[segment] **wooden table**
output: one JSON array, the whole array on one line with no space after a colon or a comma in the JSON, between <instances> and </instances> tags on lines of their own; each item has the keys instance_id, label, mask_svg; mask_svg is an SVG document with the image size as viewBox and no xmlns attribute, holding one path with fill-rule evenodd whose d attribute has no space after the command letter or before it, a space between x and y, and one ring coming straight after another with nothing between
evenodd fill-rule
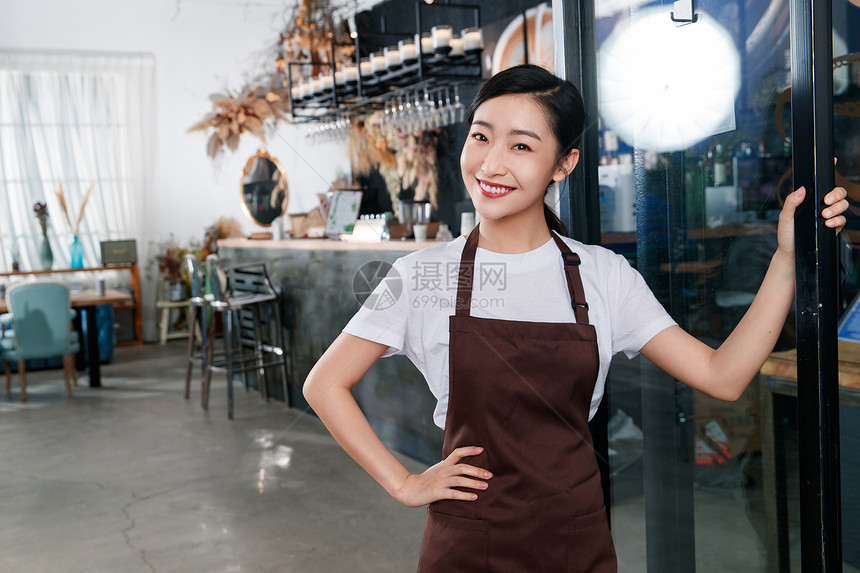
<instances>
[{"instance_id":1,"label":"wooden table","mask_svg":"<svg viewBox=\"0 0 860 573\"><path fill-rule=\"evenodd\" d=\"M7 277L13 278L18 277L34 276L38 279L44 278L48 275L82 273L97 274L107 271L113 272L118 271L128 271L130 278L130 287L134 294L133 298L126 298L119 302L111 303L114 310L130 310L132 313L134 340L118 342L118 346L133 344L138 345L143 344L142 324L141 313L142 303L139 270L137 264L121 264L112 266L90 267L75 269L60 269L17 271L0 273L0 278Z\"/></svg>"},{"instance_id":2,"label":"wooden table","mask_svg":"<svg viewBox=\"0 0 860 573\"><path fill-rule=\"evenodd\" d=\"M86 364L88 366L90 387L100 387L100 353L98 341L98 327L95 306L105 304L124 304L133 301L132 295L117 290L107 289L103 295L95 291L83 291L70 293L70 304L73 309L90 309L87 313L87 336L88 360ZM6 299L0 299L0 315L9 311ZM83 357L83 345L78 357ZM80 313L75 323L79 324L80 318ZM83 362L79 360L79 365Z\"/></svg>"},{"instance_id":3,"label":"wooden table","mask_svg":"<svg viewBox=\"0 0 860 573\"><path fill-rule=\"evenodd\" d=\"M767 572L780 572L790 570L787 491L785 450L777 436L777 422L774 410L774 395L797 396L797 362L796 350L773 353L763 365L759 382L761 406L760 425L762 444L763 478L767 563ZM838 341L839 401L841 405L860 407L860 343Z\"/></svg>"}]
</instances>

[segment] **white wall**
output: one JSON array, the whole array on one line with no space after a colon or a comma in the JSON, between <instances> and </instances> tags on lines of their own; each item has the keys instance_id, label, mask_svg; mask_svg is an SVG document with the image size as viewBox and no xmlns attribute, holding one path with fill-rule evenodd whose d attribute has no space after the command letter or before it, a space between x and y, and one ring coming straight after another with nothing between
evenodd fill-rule
<instances>
[{"instance_id":1,"label":"white wall","mask_svg":"<svg viewBox=\"0 0 860 573\"><path fill-rule=\"evenodd\" d=\"M202 238L204 228L223 216L235 216L249 234L256 227L243 216L239 200L239 179L246 160L262 143L252 135L245 136L235 154L228 150L214 163L206 154L207 132L186 133L188 128L210 111L209 93L236 88L265 69L266 57L285 20L284 2L273 0L237 1L207 0L0 0L0 50L138 52L153 54L156 60L157 110L155 173L151 197L146 197L145 237L137 237L141 259L148 256L149 241L166 239L171 232L179 239ZM290 189L289 212L306 212L316 203L315 193L325 191L338 173L349 173L344 146L339 144L309 145L304 136L305 127L282 124L265 146L286 170ZM150 311L145 329L149 340L155 331Z\"/></svg>"}]
</instances>

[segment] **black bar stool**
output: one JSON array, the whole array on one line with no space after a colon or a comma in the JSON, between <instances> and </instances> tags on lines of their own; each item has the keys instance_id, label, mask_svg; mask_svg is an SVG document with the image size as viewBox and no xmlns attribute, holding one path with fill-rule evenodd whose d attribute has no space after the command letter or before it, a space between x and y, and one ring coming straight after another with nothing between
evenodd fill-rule
<instances>
[{"instance_id":1,"label":"black bar stool","mask_svg":"<svg viewBox=\"0 0 860 573\"><path fill-rule=\"evenodd\" d=\"M204 288L205 278L203 268L195 255L188 253L185 257L185 264L190 280L191 292L189 302L190 307L189 322L188 361L185 386L185 399L190 399L190 388L192 369L193 364L200 366L201 372L205 369L206 357L205 350L208 333L206 323L209 313L208 302L204 296ZM202 395L200 401L203 405ZM199 340L199 344L194 344Z\"/></svg>"},{"instance_id":2,"label":"black bar stool","mask_svg":"<svg viewBox=\"0 0 860 573\"><path fill-rule=\"evenodd\" d=\"M214 318L210 322L203 344L204 368L202 395L203 407L207 410L212 370L226 371L228 396L228 418L233 419L233 374L243 373L246 389L250 389L249 374L254 371L262 398L267 399L266 368L277 367L285 400L288 405L286 354L280 316L279 300L268 276L265 263L247 263L222 269L216 255L210 255L206 260L212 294L205 296L206 308L213 313L220 313L223 318L224 332L223 336L224 346L223 360L217 359L214 350L215 343ZM205 324L209 312L203 312Z\"/></svg>"}]
</instances>

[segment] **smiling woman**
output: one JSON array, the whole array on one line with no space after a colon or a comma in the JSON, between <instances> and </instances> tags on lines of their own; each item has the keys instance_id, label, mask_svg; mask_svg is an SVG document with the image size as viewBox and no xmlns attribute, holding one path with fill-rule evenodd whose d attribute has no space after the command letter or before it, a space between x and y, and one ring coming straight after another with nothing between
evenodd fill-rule
<instances>
[{"instance_id":1,"label":"smiling woman","mask_svg":"<svg viewBox=\"0 0 860 573\"><path fill-rule=\"evenodd\" d=\"M483 103L476 98L469 115L471 129L461 155L462 177L476 210L486 219L499 220L505 225L535 229L535 236L526 244L519 244L518 248L528 251L546 242L549 238L548 230L538 223L544 220L549 209L543 202L550 182L560 182L571 172L578 161L579 151L573 148L561 157L562 148L536 99L528 95L503 94L490 97ZM494 237L487 236L487 246L492 250L507 250L504 245L494 245ZM496 200L510 197L504 201Z\"/></svg>"},{"instance_id":2,"label":"smiling woman","mask_svg":"<svg viewBox=\"0 0 860 573\"><path fill-rule=\"evenodd\" d=\"M410 508L429 504L418 572L530 570L612 573L618 570L588 423L601 401L609 364L614 353L643 354L679 380L714 397L731 400L747 385L768 355L794 295L793 212L805 195L802 190L785 199L778 250L749 320L740 325L724 348L712 350L679 328L625 259L602 247L584 244L564 236L543 200L549 185L565 178L576 166L584 119L582 98L572 84L536 66L518 66L496 74L481 87L469 111L470 130L461 155L461 177L483 221L465 237L418 251L396 261L391 272L402 280L403 293L383 309L362 307L310 372L303 394L340 444L396 499ZM424 375L437 401L434 421L446 431L441 461L421 474L410 474L391 454L373 432L351 391L379 357L406 354ZM844 189L829 193L823 215L829 228L844 225ZM448 286L426 279L427 269L457 269ZM429 308L421 302L435 289L439 303ZM490 297L500 297L502 305L480 304Z\"/></svg>"}]
</instances>

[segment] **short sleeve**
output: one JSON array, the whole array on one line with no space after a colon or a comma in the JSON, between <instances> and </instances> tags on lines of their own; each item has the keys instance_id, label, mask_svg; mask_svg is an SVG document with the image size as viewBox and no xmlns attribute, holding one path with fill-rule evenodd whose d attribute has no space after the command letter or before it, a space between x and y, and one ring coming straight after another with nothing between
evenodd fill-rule
<instances>
[{"instance_id":1,"label":"short sleeve","mask_svg":"<svg viewBox=\"0 0 860 573\"><path fill-rule=\"evenodd\" d=\"M613 353L623 352L630 358L636 356L644 345L660 332L676 323L656 298L639 272L632 268L623 256L615 255L615 265L610 277L609 292L613 293L612 307L612 329Z\"/></svg>"},{"instance_id":2,"label":"short sleeve","mask_svg":"<svg viewBox=\"0 0 860 573\"><path fill-rule=\"evenodd\" d=\"M407 329L409 320L409 307L405 290L407 286L400 258L389 270L385 277L374 289L357 312L344 328L343 332L390 347L383 356L402 354L406 344Z\"/></svg>"}]
</instances>

